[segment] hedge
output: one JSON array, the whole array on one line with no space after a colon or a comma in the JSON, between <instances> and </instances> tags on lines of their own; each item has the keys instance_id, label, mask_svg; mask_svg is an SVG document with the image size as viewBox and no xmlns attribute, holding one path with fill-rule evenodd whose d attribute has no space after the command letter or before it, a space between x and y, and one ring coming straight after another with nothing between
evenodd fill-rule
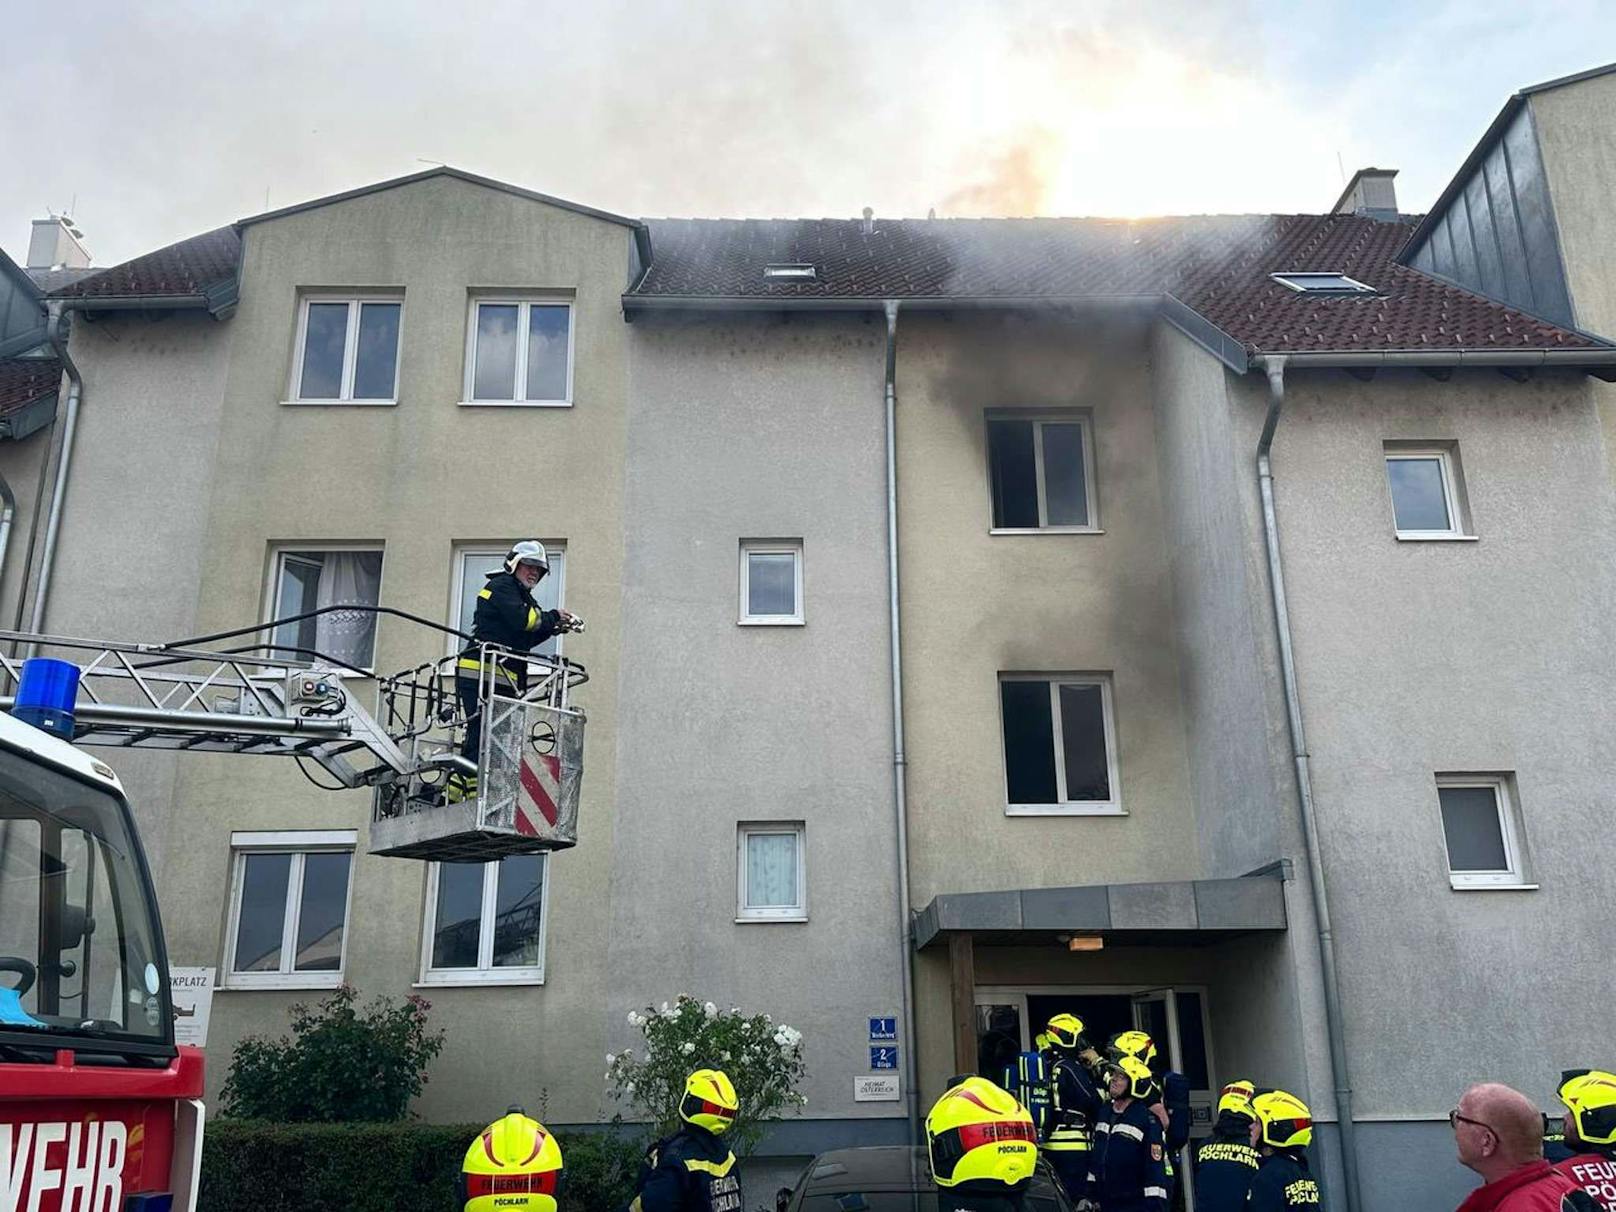
<instances>
[{"instance_id":1,"label":"hedge","mask_svg":"<svg viewBox=\"0 0 1616 1212\"><path fill-rule=\"evenodd\" d=\"M198 1212L450 1212L458 1212L456 1182L466 1150L486 1124L447 1125L414 1123L286 1124L222 1119L208 1122L204 1138ZM565 1184L561 1206L569 1212L611 1212L628 1201L644 1144L638 1137L603 1128L558 1134L564 1157Z\"/></svg>"}]
</instances>

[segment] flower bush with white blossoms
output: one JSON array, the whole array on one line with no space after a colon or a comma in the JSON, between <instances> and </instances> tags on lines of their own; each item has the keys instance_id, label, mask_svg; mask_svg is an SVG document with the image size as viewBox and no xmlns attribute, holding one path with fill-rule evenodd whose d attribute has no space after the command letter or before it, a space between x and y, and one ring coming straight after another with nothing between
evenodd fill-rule
<instances>
[{"instance_id":1,"label":"flower bush with white blossoms","mask_svg":"<svg viewBox=\"0 0 1616 1212\"><path fill-rule=\"evenodd\" d=\"M660 1135L679 1127L678 1109L689 1073L702 1068L723 1069L735 1086L741 1107L725 1138L737 1155L747 1156L760 1138L767 1122L778 1119L786 1108L799 1109L808 1101L797 1089L806 1072L802 1054L803 1033L787 1025L774 1023L768 1014L747 1016L737 1007L722 1012L713 1001L702 1002L682 994L673 1002L627 1014L627 1023L643 1036L643 1047L607 1054L606 1079L616 1097L653 1124Z\"/></svg>"}]
</instances>

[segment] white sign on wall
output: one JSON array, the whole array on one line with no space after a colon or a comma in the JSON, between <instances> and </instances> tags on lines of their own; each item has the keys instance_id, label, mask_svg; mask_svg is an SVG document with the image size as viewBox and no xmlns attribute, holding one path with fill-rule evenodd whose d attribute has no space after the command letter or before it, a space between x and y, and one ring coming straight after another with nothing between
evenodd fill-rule
<instances>
[{"instance_id":1,"label":"white sign on wall","mask_svg":"<svg viewBox=\"0 0 1616 1212\"><path fill-rule=\"evenodd\" d=\"M854 1076L854 1102L896 1101L900 1100L900 1087L899 1078L895 1075L890 1076Z\"/></svg>"},{"instance_id":2,"label":"white sign on wall","mask_svg":"<svg viewBox=\"0 0 1616 1212\"><path fill-rule=\"evenodd\" d=\"M175 1044L205 1047L215 981L216 969L211 967L174 967L170 971L171 997L175 1019Z\"/></svg>"}]
</instances>

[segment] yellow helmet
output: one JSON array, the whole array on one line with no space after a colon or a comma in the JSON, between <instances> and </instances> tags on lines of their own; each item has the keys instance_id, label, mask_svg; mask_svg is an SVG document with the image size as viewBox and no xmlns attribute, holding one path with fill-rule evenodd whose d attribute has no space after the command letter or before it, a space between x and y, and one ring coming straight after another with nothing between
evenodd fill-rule
<instances>
[{"instance_id":1,"label":"yellow helmet","mask_svg":"<svg viewBox=\"0 0 1616 1212\"><path fill-rule=\"evenodd\" d=\"M1230 1112L1249 1118L1253 1118L1253 1113L1250 1106L1251 1100L1255 1093L1254 1083L1241 1079L1223 1086L1217 1106L1218 1113Z\"/></svg>"},{"instance_id":2,"label":"yellow helmet","mask_svg":"<svg viewBox=\"0 0 1616 1212\"><path fill-rule=\"evenodd\" d=\"M520 1108L512 1108L504 1117L489 1125L467 1150L460 1179L460 1194L464 1212L504 1212L514 1209L530 1212L557 1212L557 1195L563 1164L561 1150L554 1136L539 1122L527 1116Z\"/></svg>"},{"instance_id":3,"label":"yellow helmet","mask_svg":"<svg viewBox=\"0 0 1616 1212\"><path fill-rule=\"evenodd\" d=\"M1559 1095L1574 1123L1577 1138L1588 1145L1616 1145L1616 1074L1595 1070L1567 1071L1559 1089Z\"/></svg>"},{"instance_id":4,"label":"yellow helmet","mask_svg":"<svg viewBox=\"0 0 1616 1212\"><path fill-rule=\"evenodd\" d=\"M1076 1049L1082 1046L1085 1027L1081 1019L1071 1013L1062 1013L1054 1016L1047 1022L1047 1036L1053 1044L1066 1049Z\"/></svg>"},{"instance_id":5,"label":"yellow helmet","mask_svg":"<svg viewBox=\"0 0 1616 1212\"><path fill-rule=\"evenodd\" d=\"M1151 1037L1143 1031L1133 1030L1120 1033L1112 1037L1108 1048L1119 1057L1130 1056L1137 1058L1148 1066L1153 1066L1157 1056L1157 1050Z\"/></svg>"},{"instance_id":6,"label":"yellow helmet","mask_svg":"<svg viewBox=\"0 0 1616 1212\"><path fill-rule=\"evenodd\" d=\"M702 1069L694 1072L687 1078L684 1095L679 1108L680 1118L686 1122L703 1128L717 1135L726 1131L734 1121L739 1107L737 1094L729 1077L722 1070Z\"/></svg>"},{"instance_id":7,"label":"yellow helmet","mask_svg":"<svg viewBox=\"0 0 1616 1212\"><path fill-rule=\"evenodd\" d=\"M1282 1090L1267 1090L1254 1095L1250 1102L1251 1110L1261 1129L1259 1139L1273 1148L1300 1148L1311 1143L1313 1133L1311 1113L1307 1105L1295 1096Z\"/></svg>"},{"instance_id":8,"label":"yellow helmet","mask_svg":"<svg viewBox=\"0 0 1616 1212\"><path fill-rule=\"evenodd\" d=\"M969 1182L1019 1189L1031 1179L1038 1158L1037 1133L1030 1113L1011 1095L985 1078L967 1077L946 1091L931 1109L926 1120L926 1135L933 1175L938 1188L953 1188Z\"/></svg>"},{"instance_id":9,"label":"yellow helmet","mask_svg":"<svg viewBox=\"0 0 1616 1212\"><path fill-rule=\"evenodd\" d=\"M1109 1064L1106 1078L1107 1084L1114 1075L1119 1073L1126 1077L1129 1083L1128 1092L1129 1097L1142 1100L1154 1098L1157 1092L1157 1086L1153 1075L1147 1065L1137 1057L1125 1054Z\"/></svg>"}]
</instances>

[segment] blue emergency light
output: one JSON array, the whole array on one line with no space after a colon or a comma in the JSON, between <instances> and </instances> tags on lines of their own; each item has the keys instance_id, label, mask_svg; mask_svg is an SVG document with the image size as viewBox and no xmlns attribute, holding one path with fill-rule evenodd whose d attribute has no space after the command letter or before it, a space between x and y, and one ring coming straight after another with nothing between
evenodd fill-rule
<instances>
[{"instance_id":1,"label":"blue emergency light","mask_svg":"<svg viewBox=\"0 0 1616 1212\"><path fill-rule=\"evenodd\" d=\"M75 719L74 714L80 671L72 662L49 658L30 658L23 663L19 684L11 714L17 719L68 741L73 740Z\"/></svg>"}]
</instances>

